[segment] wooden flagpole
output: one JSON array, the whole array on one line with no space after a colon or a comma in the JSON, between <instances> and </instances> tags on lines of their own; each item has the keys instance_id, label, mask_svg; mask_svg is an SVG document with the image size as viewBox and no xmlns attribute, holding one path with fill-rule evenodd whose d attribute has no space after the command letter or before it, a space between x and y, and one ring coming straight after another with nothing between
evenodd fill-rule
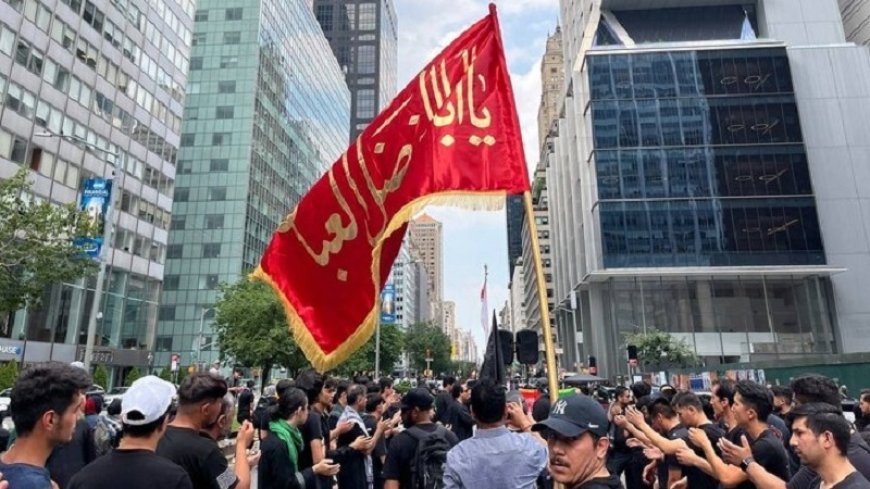
<instances>
[{"instance_id":1,"label":"wooden flagpole","mask_svg":"<svg viewBox=\"0 0 870 489\"><path fill-rule=\"evenodd\" d=\"M558 371L555 356L555 346L553 341L544 273L537 227L534 214L531 192L526 190L523 194L524 209L529 225L532 253L532 260L534 265L542 327L545 347L545 360L547 371L548 384L551 402L555 403L558 399L559 394L558 383Z\"/></svg>"}]
</instances>

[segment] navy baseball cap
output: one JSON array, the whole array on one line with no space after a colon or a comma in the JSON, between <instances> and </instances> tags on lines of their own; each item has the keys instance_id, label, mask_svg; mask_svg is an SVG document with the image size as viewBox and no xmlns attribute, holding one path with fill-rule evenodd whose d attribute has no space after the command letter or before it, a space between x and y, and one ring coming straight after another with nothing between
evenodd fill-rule
<instances>
[{"instance_id":1,"label":"navy baseball cap","mask_svg":"<svg viewBox=\"0 0 870 489\"><path fill-rule=\"evenodd\" d=\"M610 425L605 411L600 404L589 396L578 394L560 399L553 404L548 418L532 426L533 431L551 430L566 438L571 438L579 436L588 431L598 436L606 436Z\"/></svg>"},{"instance_id":2,"label":"navy baseball cap","mask_svg":"<svg viewBox=\"0 0 870 489\"><path fill-rule=\"evenodd\" d=\"M413 388L404 395L401 400L401 409L404 410L415 408L415 407L425 411L433 407L434 399L428 391L424 388Z\"/></svg>"}]
</instances>

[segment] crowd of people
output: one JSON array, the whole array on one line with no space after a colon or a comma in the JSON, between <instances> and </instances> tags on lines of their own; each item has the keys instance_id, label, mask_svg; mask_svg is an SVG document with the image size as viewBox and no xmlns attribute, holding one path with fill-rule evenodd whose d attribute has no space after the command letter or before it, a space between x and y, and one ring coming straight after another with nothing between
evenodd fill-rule
<instances>
[{"instance_id":1,"label":"crowd of people","mask_svg":"<svg viewBox=\"0 0 870 489\"><path fill-rule=\"evenodd\" d=\"M45 364L24 370L12 390L10 410L15 427L14 442L0 457L0 489L101 489L106 488L249 489L255 468L261 489L428 489L551 488L556 482L569 489L681 489L685 488L834 489L870 489L870 449L861 428L870 425L870 392L861 393L861 415L853 426L843 415L837 383L818 374L794 378L788 386L765 386L749 381L719 380L709 402L694 393L666 387L655 393L644 382L617 388L609 405L581 393L568 394L551 404L546 395L529 407L522 396L489 379L461 381L447 377L439 393L420 386L400 395L389 378L341 380L311 371L266 388L257 402L251 385L236 389L215 373L196 373L185 378L179 387L152 375L136 380L120 401L95 414L86 392L92 382L86 370L73 365ZM234 420L240 424L234 440L234 460L229 460L218 442L227 439Z\"/></svg>"}]
</instances>

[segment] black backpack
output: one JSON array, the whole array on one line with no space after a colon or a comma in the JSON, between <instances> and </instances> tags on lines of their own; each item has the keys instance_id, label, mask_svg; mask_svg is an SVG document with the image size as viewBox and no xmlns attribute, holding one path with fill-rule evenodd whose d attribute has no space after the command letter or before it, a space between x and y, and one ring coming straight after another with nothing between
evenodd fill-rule
<instances>
[{"instance_id":1,"label":"black backpack","mask_svg":"<svg viewBox=\"0 0 870 489\"><path fill-rule=\"evenodd\" d=\"M448 438L448 431L443 426L435 425L436 429L432 432L428 432L418 427L412 427L405 431L417 441L417 445L411 467L412 479L412 489L440 489L444 486L443 482L444 470L447 458L447 452L452 448Z\"/></svg>"}]
</instances>

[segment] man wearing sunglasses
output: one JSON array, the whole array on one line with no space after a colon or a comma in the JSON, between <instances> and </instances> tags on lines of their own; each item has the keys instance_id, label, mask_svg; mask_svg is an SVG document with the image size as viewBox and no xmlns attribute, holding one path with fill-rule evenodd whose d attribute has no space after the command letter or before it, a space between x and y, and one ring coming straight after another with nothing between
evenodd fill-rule
<instances>
[{"instance_id":1,"label":"man wearing sunglasses","mask_svg":"<svg viewBox=\"0 0 870 489\"><path fill-rule=\"evenodd\" d=\"M549 417L545 420L532 426L532 430L540 433L548 442L549 454L549 470L554 481L564 484L567 489L622 489L622 483L616 475L609 472L607 468L607 455L610 444L607 434L609 426L607 415L598 402L584 395L574 395L559 400L552 406Z\"/></svg>"}]
</instances>

